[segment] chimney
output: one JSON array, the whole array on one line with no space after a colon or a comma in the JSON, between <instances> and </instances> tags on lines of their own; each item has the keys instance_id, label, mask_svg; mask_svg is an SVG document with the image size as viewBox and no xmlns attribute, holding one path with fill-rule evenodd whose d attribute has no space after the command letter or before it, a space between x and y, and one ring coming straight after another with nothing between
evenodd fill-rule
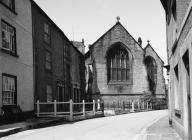
<instances>
[{"instance_id":1,"label":"chimney","mask_svg":"<svg viewBox=\"0 0 192 140\"><path fill-rule=\"evenodd\" d=\"M83 46L84 44L84 37L82 40Z\"/></svg>"},{"instance_id":2,"label":"chimney","mask_svg":"<svg viewBox=\"0 0 192 140\"><path fill-rule=\"evenodd\" d=\"M138 39L138 43L141 47L142 45L142 40L140 36Z\"/></svg>"}]
</instances>

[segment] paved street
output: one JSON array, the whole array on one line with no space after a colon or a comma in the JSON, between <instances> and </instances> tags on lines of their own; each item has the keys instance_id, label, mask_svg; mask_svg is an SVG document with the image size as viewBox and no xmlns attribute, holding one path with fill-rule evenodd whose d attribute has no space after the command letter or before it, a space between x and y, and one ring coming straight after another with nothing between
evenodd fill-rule
<instances>
[{"instance_id":1,"label":"paved street","mask_svg":"<svg viewBox=\"0 0 192 140\"><path fill-rule=\"evenodd\" d=\"M116 116L101 118L86 120L69 124L67 124L46 128L31 130L26 131L2 138L2 140L63 140L61 139L70 140L142 140L146 138L146 137L141 135L146 134L148 128L153 124L154 124L158 121L166 116L167 116L168 112L167 110L162 110L164 111L152 111L148 112L136 113L129 114Z\"/></svg>"}]
</instances>

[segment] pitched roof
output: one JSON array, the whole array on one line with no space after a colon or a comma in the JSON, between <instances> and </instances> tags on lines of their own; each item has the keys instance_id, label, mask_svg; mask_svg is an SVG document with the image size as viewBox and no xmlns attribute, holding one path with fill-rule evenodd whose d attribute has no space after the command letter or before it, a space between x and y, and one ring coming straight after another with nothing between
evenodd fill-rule
<instances>
[{"instance_id":1,"label":"pitched roof","mask_svg":"<svg viewBox=\"0 0 192 140\"><path fill-rule=\"evenodd\" d=\"M85 47L83 40L82 42L78 41L71 41L74 46L84 55L85 51L84 53L81 49L83 48L83 50L86 46Z\"/></svg>"},{"instance_id":2,"label":"pitched roof","mask_svg":"<svg viewBox=\"0 0 192 140\"><path fill-rule=\"evenodd\" d=\"M94 46L96 43L108 33L117 26L120 25L122 28L123 26L123 28L127 33L128 34L129 34L132 39L137 43L139 47L143 50L142 46L138 43L135 39L126 29L120 22L115 22L117 23L113 26L99 38L93 43L90 47Z\"/></svg>"},{"instance_id":3,"label":"pitched roof","mask_svg":"<svg viewBox=\"0 0 192 140\"><path fill-rule=\"evenodd\" d=\"M42 13L44 17L45 16L54 27L59 31L70 45L74 48L75 48L76 51L80 54L82 54L73 44L67 37L65 34L56 24L43 10L34 0L30 0L30 1L32 5L33 6L38 9L41 13L41 15Z\"/></svg>"},{"instance_id":4,"label":"pitched roof","mask_svg":"<svg viewBox=\"0 0 192 140\"><path fill-rule=\"evenodd\" d=\"M168 8L168 4L169 0L160 0L166 12L167 12Z\"/></svg>"},{"instance_id":5,"label":"pitched roof","mask_svg":"<svg viewBox=\"0 0 192 140\"><path fill-rule=\"evenodd\" d=\"M164 65L164 62L161 58L153 48L150 44L149 42L146 47L144 49L145 52L148 47L149 47L154 51L157 56L162 62Z\"/></svg>"}]
</instances>

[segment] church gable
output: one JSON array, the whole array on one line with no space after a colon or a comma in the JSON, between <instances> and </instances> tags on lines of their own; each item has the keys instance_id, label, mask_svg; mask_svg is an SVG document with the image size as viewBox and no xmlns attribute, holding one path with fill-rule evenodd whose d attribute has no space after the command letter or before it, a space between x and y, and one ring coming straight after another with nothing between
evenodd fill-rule
<instances>
[{"instance_id":1,"label":"church gable","mask_svg":"<svg viewBox=\"0 0 192 140\"><path fill-rule=\"evenodd\" d=\"M142 47L138 43L121 24L122 23L118 22L116 24L97 40L90 48L90 56L93 61L93 69L94 75L92 89L93 89L92 93L101 93L102 95L111 94L115 95L120 93L125 95L130 94L134 94L138 95L148 91L148 83L146 79L146 71L145 66L143 62L144 58L144 51Z\"/></svg>"},{"instance_id":2,"label":"church gable","mask_svg":"<svg viewBox=\"0 0 192 140\"><path fill-rule=\"evenodd\" d=\"M152 57L163 66L164 64L164 62L163 61L157 53L149 43L148 43L146 47L144 48L145 52L145 57L150 56Z\"/></svg>"},{"instance_id":3,"label":"church gable","mask_svg":"<svg viewBox=\"0 0 192 140\"><path fill-rule=\"evenodd\" d=\"M120 43L125 45L130 50L134 57L134 53L136 52L143 56L144 52L142 48L138 43L129 33L123 26L120 22L117 22L115 25L99 38L91 47L91 48L94 52L92 53L97 53L98 55L98 52L104 57L106 54L108 50L112 46L116 43Z\"/></svg>"},{"instance_id":4,"label":"church gable","mask_svg":"<svg viewBox=\"0 0 192 140\"><path fill-rule=\"evenodd\" d=\"M148 42L148 45L144 48L145 52L145 60L144 60L146 65L147 71L148 69L147 60L149 63L149 58L153 59L156 67L155 69L156 73L155 71L156 78L154 78L153 74L149 73L148 74L148 79L150 79L152 77L156 80L149 80L149 84L150 86L151 81L156 81L154 82L156 86L153 85L153 82L152 83L152 87L155 87L151 89L149 85L149 90L150 88L151 92L155 92L153 93L157 95L164 94L165 94L165 80L163 74L163 67L164 63L157 53L156 52ZM149 70L152 71L154 70Z\"/></svg>"}]
</instances>

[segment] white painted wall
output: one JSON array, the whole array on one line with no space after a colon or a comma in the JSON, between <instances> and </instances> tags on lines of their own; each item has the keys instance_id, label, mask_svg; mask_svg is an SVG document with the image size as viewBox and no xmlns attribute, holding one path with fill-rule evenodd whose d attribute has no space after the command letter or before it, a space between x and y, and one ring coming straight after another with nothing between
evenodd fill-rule
<instances>
[{"instance_id":1,"label":"white painted wall","mask_svg":"<svg viewBox=\"0 0 192 140\"><path fill-rule=\"evenodd\" d=\"M24 111L30 111L34 109L34 101L33 80L33 59L32 38L32 24L31 5L30 0L16 0L15 3L15 10L17 14L15 14L1 4L0 5L0 20L4 20L16 28L16 43L18 58L5 53L1 51L0 52L0 109L2 106L2 73L10 74L16 76L17 76L17 102L20 106L23 112ZM0 36L0 47L2 47L1 33ZM1 26L0 24L0 28L1 30Z\"/></svg>"}]
</instances>

